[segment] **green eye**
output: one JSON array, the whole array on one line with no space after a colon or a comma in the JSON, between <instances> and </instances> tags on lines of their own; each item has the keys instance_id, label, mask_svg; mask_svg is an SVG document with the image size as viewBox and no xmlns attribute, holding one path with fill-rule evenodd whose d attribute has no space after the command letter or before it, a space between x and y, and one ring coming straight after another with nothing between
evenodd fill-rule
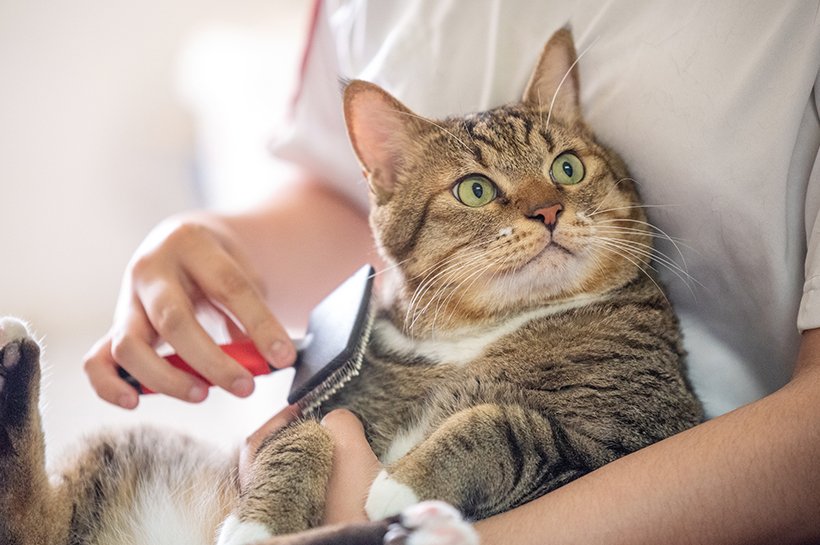
<instances>
[{"instance_id":1,"label":"green eye","mask_svg":"<svg viewBox=\"0 0 820 545\"><path fill-rule=\"evenodd\" d=\"M458 183L453 189L454 196L462 203L470 207L480 207L485 205L494 200L497 195L497 189L494 183L482 176L473 175L469 176Z\"/></svg>"},{"instance_id":2,"label":"green eye","mask_svg":"<svg viewBox=\"0 0 820 545\"><path fill-rule=\"evenodd\" d=\"M565 152L558 156L553 162L550 171L552 179L557 183L564 185L573 185L578 183L583 180L585 173L585 169L583 164L579 158L573 153L569 152Z\"/></svg>"}]
</instances>

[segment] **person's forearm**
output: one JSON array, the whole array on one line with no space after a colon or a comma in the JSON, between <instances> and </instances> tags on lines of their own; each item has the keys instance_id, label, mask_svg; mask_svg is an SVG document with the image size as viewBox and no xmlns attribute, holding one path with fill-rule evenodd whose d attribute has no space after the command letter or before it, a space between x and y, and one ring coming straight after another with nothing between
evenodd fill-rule
<instances>
[{"instance_id":1,"label":"person's forearm","mask_svg":"<svg viewBox=\"0 0 820 545\"><path fill-rule=\"evenodd\" d=\"M207 212L197 212L184 217L202 222L230 237L250 262L250 268L257 273L274 314L285 324L292 327L302 327L309 312L319 300L361 265L377 260L365 213L330 190L314 182L294 181L270 198L251 210L229 215Z\"/></svg>"},{"instance_id":2,"label":"person's forearm","mask_svg":"<svg viewBox=\"0 0 820 545\"><path fill-rule=\"evenodd\" d=\"M485 545L510 544L510 535L516 535L515 545L542 544L686 544L701 543L710 545L767 543L771 544L810 543L820 542L820 467L817 459L820 452L820 368L802 352L802 372L788 386L764 399L619 460L529 504L477 524ZM819 348L816 337L812 343L803 342L803 352Z\"/></svg>"}]
</instances>

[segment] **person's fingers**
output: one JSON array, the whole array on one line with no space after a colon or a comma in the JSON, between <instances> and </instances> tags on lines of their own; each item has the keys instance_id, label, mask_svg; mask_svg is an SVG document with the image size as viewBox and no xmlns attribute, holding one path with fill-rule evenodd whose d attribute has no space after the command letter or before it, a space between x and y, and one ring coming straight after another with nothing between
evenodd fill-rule
<instances>
[{"instance_id":1,"label":"person's fingers","mask_svg":"<svg viewBox=\"0 0 820 545\"><path fill-rule=\"evenodd\" d=\"M84 357L84 369L93 388L99 397L110 403L129 409L136 408L139 402L138 394L134 389L118 376L116 363L111 354L111 343L110 336L106 335L95 344Z\"/></svg>"},{"instance_id":2,"label":"person's fingers","mask_svg":"<svg viewBox=\"0 0 820 545\"><path fill-rule=\"evenodd\" d=\"M221 309L214 307L216 311L220 314L226 328L228 336L231 342L243 341L247 339L247 335L245 333L236 323L233 317Z\"/></svg>"},{"instance_id":3,"label":"person's fingers","mask_svg":"<svg viewBox=\"0 0 820 545\"><path fill-rule=\"evenodd\" d=\"M335 410L326 415L322 422L334 438L333 464L330 478L324 516L324 524L333 524L343 522L367 521L364 505L371 484L381 469L381 465L367 441L362 424L352 412L345 410Z\"/></svg>"},{"instance_id":4,"label":"person's fingers","mask_svg":"<svg viewBox=\"0 0 820 545\"><path fill-rule=\"evenodd\" d=\"M270 419L245 440L245 442L240 452L239 469L240 482L245 484L251 466L258 448L264 439L273 433L285 427L299 417L300 411L296 405L289 405Z\"/></svg>"},{"instance_id":5,"label":"person's fingers","mask_svg":"<svg viewBox=\"0 0 820 545\"><path fill-rule=\"evenodd\" d=\"M208 381L241 397L249 396L255 387L251 373L223 352L197 321L191 302L182 288L163 279L137 284L136 289L139 298L143 303L146 315L156 333L173 347L177 354ZM171 380L179 375L171 371L180 372L154 353L152 359L139 343L127 346L129 356L144 362L139 369L123 366L139 380L146 379L146 384L153 390L172 395L171 391L183 386L179 381L166 385L160 380ZM150 385L148 380L158 385L159 390ZM119 360L119 355L115 353L115 359Z\"/></svg>"},{"instance_id":6,"label":"person's fingers","mask_svg":"<svg viewBox=\"0 0 820 545\"><path fill-rule=\"evenodd\" d=\"M193 251L190 259L186 263L200 264L204 258L209 260L209 268L194 265L187 269L187 273L205 295L228 310L242 326L261 354L277 369L293 365L296 357L295 349L285 330L267 307L261 296L248 276L228 253L220 247L200 248Z\"/></svg>"},{"instance_id":7,"label":"person's fingers","mask_svg":"<svg viewBox=\"0 0 820 545\"><path fill-rule=\"evenodd\" d=\"M153 346L156 335L141 304L134 300L123 329L112 333L110 354L113 361L148 389L190 402L200 402L207 397L208 392L206 383L190 374L175 368L157 354Z\"/></svg>"}]
</instances>

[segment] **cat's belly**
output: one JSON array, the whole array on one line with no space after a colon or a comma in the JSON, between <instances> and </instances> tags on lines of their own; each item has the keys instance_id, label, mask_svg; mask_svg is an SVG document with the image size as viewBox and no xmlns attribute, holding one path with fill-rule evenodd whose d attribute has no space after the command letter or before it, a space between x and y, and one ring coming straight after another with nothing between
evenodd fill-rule
<instances>
[{"instance_id":1,"label":"cat's belly","mask_svg":"<svg viewBox=\"0 0 820 545\"><path fill-rule=\"evenodd\" d=\"M155 478L152 482L142 483L131 504L113 505L108 507L104 522L92 543L96 545L213 545L216 541L217 528L228 512L228 505L223 491L218 491L211 479L190 477L184 480Z\"/></svg>"}]
</instances>

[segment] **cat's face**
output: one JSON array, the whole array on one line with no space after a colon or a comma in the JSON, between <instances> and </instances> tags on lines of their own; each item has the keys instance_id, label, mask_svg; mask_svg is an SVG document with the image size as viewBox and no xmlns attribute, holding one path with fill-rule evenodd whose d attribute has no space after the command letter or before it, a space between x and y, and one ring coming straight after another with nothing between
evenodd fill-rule
<instances>
[{"instance_id":1,"label":"cat's face","mask_svg":"<svg viewBox=\"0 0 820 545\"><path fill-rule=\"evenodd\" d=\"M380 88L364 82L352 82L345 91L345 111L352 141L372 189L371 225L387 263L396 266L401 285L398 295L407 312L405 327L420 325L444 330L509 312L588 294L601 293L625 283L647 265L649 236L635 186L619 157L598 143L579 117L577 80L571 67L576 57L568 31L560 31L547 45L522 102L473 115L434 121L415 115ZM569 73L557 95L554 90Z\"/></svg>"}]
</instances>

